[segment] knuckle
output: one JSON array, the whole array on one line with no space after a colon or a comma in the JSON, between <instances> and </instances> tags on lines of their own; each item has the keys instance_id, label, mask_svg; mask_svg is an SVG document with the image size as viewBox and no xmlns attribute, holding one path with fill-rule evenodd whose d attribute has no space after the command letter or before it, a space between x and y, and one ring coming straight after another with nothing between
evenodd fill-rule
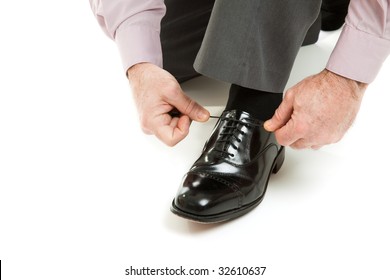
<instances>
[{"instance_id":1,"label":"knuckle","mask_svg":"<svg viewBox=\"0 0 390 280\"><path fill-rule=\"evenodd\" d=\"M287 146L287 142L288 143L286 138L281 133L277 131L276 133L275 131L275 136L276 140L279 144L283 146Z\"/></svg>"},{"instance_id":2,"label":"knuckle","mask_svg":"<svg viewBox=\"0 0 390 280\"><path fill-rule=\"evenodd\" d=\"M175 83L172 82L170 83L165 84L163 89L162 90L162 95L166 98L170 100L174 100L178 98L179 98L181 92L180 91L178 87Z\"/></svg>"},{"instance_id":3,"label":"knuckle","mask_svg":"<svg viewBox=\"0 0 390 280\"><path fill-rule=\"evenodd\" d=\"M295 150L300 150L301 148L296 144L291 144L290 147Z\"/></svg>"},{"instance_id":4,"label":"knuckle","mask_svg":"<svg viewBox=\"0 0 390 280\"><path fill-rule=\"evenodd\" d=\"M285 93L284 98L286 101L291 101L293 99L294 91L292 89L288 89Z\"/></svg>"},{"instance_id":5,"label":"knuckle","mask_svg":"<svg viewBox=\"0 0 390 280\"><path fill-rule=\"evenodd\" d=\"M297 141L290 146L294 149L301 150L307 148L307 146L304 140L301 140Z\"/></svg>"},{"instance_id":6,"label":"knuckle","mask_svg":"<svg viewBox=\"0 0 390 280\"><path fill-rule=\"evenodd\" d=\"M149 124L149 120L146 118L141 116L140 119L140 126L142 131L146 134L152 134L152 131Z\"/></svg>"},{"instance_id":7,"label":"knuckle","mask_svg":"<svg viewBox=\"0 0 390 280\"><path fill-rule=\"evenodd\" d=\"M148 134L148 135L152 134L150 130L151 129L149 129L145 126L141 125L141 127L140 125L141 129L144 134Z\"/></svg>"},{"instance_id":8,"label":"knuckle","mask_svg":"<svg viewBox=\"0 0 390 280\"><path fill-rule=\"evenodd\" d=\"M175 142L171 140L166 140L165 143L167 146L172 147L176 145L176 142Z\"/></svg>"},{"instance_id":9,"label":"knuckle","mask_svg":"<svg viewBox=\"0 0 390 280\"><path fill-rule=\"evenodd\" d=\"M295 130L297 134L301 136L307 134L308 130L308 126L303 122L297 122L295 125Z\"/></svg>"},{"instance_id":10,"label":"knuckle","mask_svg":"<svg viewBox=\"0 0 390 280\"><path fill-rule=\"evenodd\" d=\"M175 146L178 142L180 142L181 139L179 137L179 139L172 137L169 137L165 138L164 142L167 146L171 147Z\"/></svg>"},{"instance_id":11,"label":"knuckle","mask_svg":"<svg viewBox=\"0 0 390 280\"><path fill-rule=\"evenodd\" d=\"M334 135L331 139L329 144L334 143L335 143L339 142L342 138L342 136L338 135Z\"/></svg>"},{"instance_id":12,"label":"knuckle","mask_svg":"<svg viewBox=\"0 0 390 280\"><path fill-rule=\"evenodd\" d=\"M194 100L190 99L189 101L188 99L188 103L184 111L184 114L188 115L194 111L196 107L196 102Z\"/></svg>"},{"instance_id":13,"label":"knuckle","mask_svg":"<svg viewBox=\"0 0 390 280\"><path fill-rule=\"evenodd\" d=\"M316 150L318 150L322 148L324 146L322 145L315 145L311 146L311 149Z\"/></svg>"},{"instance_id":14,"label":"knuckle","mask_svg":"<svg viewBox=\"0 0 390 280\"><path fill-rule=\"evenodd\" d=\"M280 107L279 107L275 110L274 117L275 117L277 121L281 121L283 118L283 109Z\"/></svg>"}]
</instances>

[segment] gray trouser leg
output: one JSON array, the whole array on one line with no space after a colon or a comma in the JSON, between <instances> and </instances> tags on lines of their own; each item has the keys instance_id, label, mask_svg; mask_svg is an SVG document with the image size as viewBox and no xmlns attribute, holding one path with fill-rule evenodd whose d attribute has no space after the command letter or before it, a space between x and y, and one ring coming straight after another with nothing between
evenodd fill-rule
<instances>
[{"instance_id":1,"label":"gray trouser leg","mask_svg":"<svg viewBox=\"0 0 390 280\"><path fill-rule=\"evenodd\" d=\"M195 69L202 74L220 80L250 88L272 92L283 92L288 79L295 59L309 29L316 20L320 11L321 0L216 0L204 39L194 65Z\"/></svg>"}]
</instances>

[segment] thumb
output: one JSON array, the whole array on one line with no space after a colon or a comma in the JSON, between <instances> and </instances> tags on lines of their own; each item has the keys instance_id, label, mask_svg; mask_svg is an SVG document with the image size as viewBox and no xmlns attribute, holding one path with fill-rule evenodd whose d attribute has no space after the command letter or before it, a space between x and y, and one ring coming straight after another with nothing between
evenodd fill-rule
<instances>
[{"instance_id":1,"label":"thumb","mask_svg":"<svg viewBox=\"0 0 390 280\"><path fill-rule=\"evenodd\" d=\"M189 97L182 92L182 94L178 94L175 99L171 101L171 105L172 105L179 110L182 114L186 115L192 120L203 122L207 121L209 119L210 115L209 111L207 110Z\"/></svg>"},{"instance_id":2,"label":"thumb","mask_svg":"<svg viewBox=\"0 0 390 280\"><path fill-rule=\"evenodd\" d=\"M293 112L293 99L287 92L286 95L282 102L276 110L272 118L268 120L264 123L264 128L268 131L273 132L278 129L284 126L290 119Z\"/></svg>"}]
</instances>

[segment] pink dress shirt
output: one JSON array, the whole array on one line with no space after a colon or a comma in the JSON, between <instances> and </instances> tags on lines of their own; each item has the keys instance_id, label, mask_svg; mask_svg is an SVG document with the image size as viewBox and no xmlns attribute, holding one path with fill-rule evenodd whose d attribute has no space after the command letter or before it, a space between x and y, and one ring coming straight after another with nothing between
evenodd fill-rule
<instances>
[{"instance_id":1,"label":"pink dress shirt","mask_svg":"<svg viewBox=\"0 0 390 280\"><path fill-rule=\"evenodd\" d=\"M326 67L329 70L345 77L369 84L374 80L390 51L390 0L351 0L345 25ZM160 24L166 10L163 0L90 0L91 7L100 25L108 36L115 40L120 52L125 71L135 64L142 62L149 62L162 67L162 55L160 39Z\"/></svg>"}]
</instances>

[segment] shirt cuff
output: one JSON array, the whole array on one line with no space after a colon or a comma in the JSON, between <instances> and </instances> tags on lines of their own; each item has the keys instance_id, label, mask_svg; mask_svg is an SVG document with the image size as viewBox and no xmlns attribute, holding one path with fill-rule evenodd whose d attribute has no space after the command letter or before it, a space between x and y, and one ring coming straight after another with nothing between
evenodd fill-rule
<instances>
[{"instance_id":1,"label":"shirt cuff","mask_svg":"<svg viewBox=\"0 0 390 280\"><path fill-rule=\"evenodd\" d=\"M383 63L389 54L390 48L390 41L362 31L348 25L345 25L334 50L333 51L326 67L328 70L345 77L364 83L371 83L377 75Z\"/></svg>"},{"instance_id":2,"label":"shirt cuff","mask_svg":"<svg viewBox=\"0 0 390 280\"><path fill-rule=\"evenodd\" d=\"M125 73L132 66L138 63L145 62L149 62L162 68L162 51L159 30L143 24L139 25L134 25L122 26L116 30L115 41L118 47Z\"/></svg>"}]
</instances>

